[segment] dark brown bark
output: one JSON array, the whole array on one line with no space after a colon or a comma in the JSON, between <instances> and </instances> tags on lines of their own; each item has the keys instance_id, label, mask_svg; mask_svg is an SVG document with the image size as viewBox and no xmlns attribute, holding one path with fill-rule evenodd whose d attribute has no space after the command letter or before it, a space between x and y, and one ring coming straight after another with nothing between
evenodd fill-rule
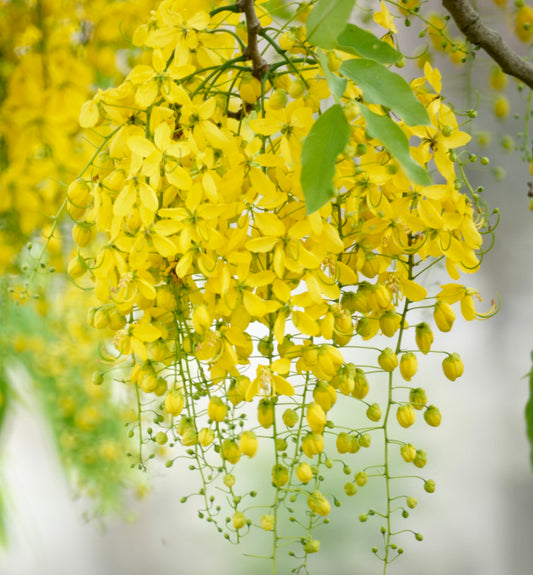
<instances>
[{"instance_id":1,"label":"dark brown bark","mask_svg":"<svg viewBox=\"0 0 533 575\"><path fill-rule=\"evenodd\" d=\"M442 0L443 6L450 14L458 27L467 39L473 44L480 47L502 68L503 72L520 80L533 89L533 66L518 55L502 38L500 34L484 25L478 13L473 9L468 0Z\"/></svg>"},{"instance_id":2,"label":"dark brown bark","mask_svg":"<svg viewBox=\"0 0 533 575\"><path fill-rule=\"evenodd\" d=\"M258 34L261 28L260 23L255 10L254 0L238 0L237 5L240 11L244 13L246 20L248 36L248 43L243 55L252 61L252 74L259 79L267 72L269 65L265 59L260 54L258 43Z\"/></svg>"}]
</instances>

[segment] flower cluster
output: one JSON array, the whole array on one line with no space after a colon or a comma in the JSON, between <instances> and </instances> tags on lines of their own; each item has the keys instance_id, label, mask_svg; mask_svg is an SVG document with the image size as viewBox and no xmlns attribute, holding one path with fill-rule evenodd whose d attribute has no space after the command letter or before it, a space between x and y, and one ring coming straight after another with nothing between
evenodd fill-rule
<instances>
[{"instance_id":1,"label":"flower cluster","mask_svg":"<svg viewBox=\"0 0 533 575\"><path fill-rule=\"evenodd\" d=\"M419 411L429 426L439 426L442 414L415 382L419 359L433 351L433 326L446 333L453 327L457 302L466 321L476 318L476 290L459 284L461 276L478 270L487 218L473 197L460 191L464 180L460 148L470 140L440 94L440 73L426 63L423 76L409 85L431 118L428 126L408 126L398 119L396 126L418 145L410 150L414 159L435 173L433 186L414 185L382 144L370 136L359 104L365 99L359 86L349 80L339 100L350 131L349 142L337 159L333 181L337 195L317 212L308 214L301 185L302 143L319 117L329 106L331 80L349 54L331 50L325 60L307 39L304 9L288 24L278 26L259 2L260 44L272 61L264 74L247 64L245 16L219 1L164 0L132 37L145 56L118 87L100 91L82 107L80 122L97 144L90 167L68 187L68 210L75 222L74 237L80 250L69 266L71 276L83 286L93 286L100 304L89 309L88 323L108 335L129 374L121 378L132 387L141 408L135 434L148 414L154 419L138 440L167 448L169 467L174 459L171 449L180 443L202 478L200 514L237 541L253 525L272 532L276 551L284 540L280 520L285 513L303 529L296 543L303 561L320 546L312 530L329 519L332 504L342 503L327 485L328 471L338 463L350 478L342 496L351 497L373 476L387 483L387 499L380 514L387 520L382 558L387 564L398 551L391 529L391 516L405 508L392 507L390 453L395 445L404 461L422 469L428 460L425 451L391 435L414 424ZM239 465L262 451L271 458L271 472L261 491L272 496L267 504L252 505L256 491L239 492ZM420 281L425 272L441 261L449 281L430 295ZM359 466L357 453L376 445L384 463L352 473L351 465ZM444 352L443 374L452 381L461 376L464 367L458 354ZM209 489L218 485L231 511L227 518ZM377 20L391 32L388 12L383 4ZM383 107L368 101L367 105L378 117L388 115ZM405 505L412 509L417 501L405 495ZM429 493L436 488L430 479L423 484Z\"/></svg>"}]
</instances>

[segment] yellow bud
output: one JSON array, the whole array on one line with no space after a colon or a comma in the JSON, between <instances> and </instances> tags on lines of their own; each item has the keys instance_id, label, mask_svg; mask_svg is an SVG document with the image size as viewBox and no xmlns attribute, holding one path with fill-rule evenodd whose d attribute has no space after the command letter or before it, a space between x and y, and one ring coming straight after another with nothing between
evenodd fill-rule
<instances>
[{"instance_id":1,"label":"yellow bud","mask_svg":"<svg viewBox=\"0 0 533 575\"><path fill-rule=\"evenodd\" d=\"M417 345L419 349L422 353L426 354L430 351L433 340L433 333L430 327L427 323L423 322L416 326L416 332L415 337Z\"/></svg>"},{"instance_id":2,"label":"yellow bud","mask_svg":"<svg viewBox=\"0 0 533 575\"><path fill-rule=\"evenodd\" d=\"M350 452L352 444L352 438L349 434L345 432L340 432L337 437L336 442L337 451L341 454Z\"/></svg>"},{"instance_id":3,"label":"yellow bud","mask_svg":"<svg viewBox=\"0 0 533 575\"><path fill-rule=\"evenodd\" d=\"M335 388L330 384L322 380L319 380L316 385L313 391L313 397L316 402L320 405L325 412L329 411L335 403L337 399L337 394Z\"/></svg>"},{"instance_id":4,"label":"yellow bud","mask_svg":"<svg viewBox=\"0 0 533 575\"><path fill-rule=\"evenodd\" d=\"M355 474L354 480L359 487L361 487L365 486L368 480L368 476L367 472L363 471L361 471Z\"/></svg>"},{"instance_id":5,"label":"yellow bud","mask_svg":"<svg viewBox=\"0 0 533 575\"><path fill-rule=\"evenodd\" d=\"M73 228L72 232L73 238L76 243L79 247L87 247L91 242L94 237L94 228L91 226L76 224Z\"/></svg>"},{"instance_id":6,"label":"yellow bud","mask_svg":"<svg viewBox=\"0 0 533 575\"><path fill-rule=\"evenodd\" d=\"M219 396L214 396L210 398L208 406L208 417L213 421L218 422L222 422L226 418L227 412L227 407Z\"/></svg>"},{"instance_id":7,"label":"yellow bud","mask_svg":"<svg viewBox=\"0 0 533 575\"><path fill-rule=\"evenodd\" d=\"M520 41L524 42L528 42L532 39L533 35L533 9L526 5L522 5L516 13L516 34Z\"/></svg>"},{"instance_id":8,"label":"yellow bud","mask_svg":"<svg viewBox=\"0 0 533 575\"><path fill-rule=\"evenodd\" d=\"M269 428L273 424L274 418L274 406L270 399L263 399L259 402L258 409L258 420L261 426L265 428Z\"/></svg>"},{"instance_id":9,"label":"yellow bud","mask_svg":"<svg viewBox=\"0 0 533 575\"><path fill-rule=\"evenodd\" d=\"M447 303L443 301L439 300L435 303L434 312L434 317L436 324L440 331L447 332L451 330L456 317L453 308Z\"/></svg>"},{"instance_id":10,"label":"yellow bud","mask_svg":"<svg viewBox=\"0 0 533 575\"><path fill-rule=\"evenodd\" d=\"M247 521L245 516L243 512L239 511L235 512L232 518L232 523L235 529L239 530L240 529L246 525Z\"/></svg>"},{"instance_id":11,"label":"yellow bud","mask_svg":"<svg viewBox=\"0 0 533 575\"><path fill-rule=\"evenodd\" d=\"M197 444L198 440L198 435L193 427L187 427L184 431L181 436L181 441L182 445L187 446L193 446Z\"/></svg>"},{"instance_id":12,"label":"yellow bud","mask_svg":"<svg viewBox=\"0 0 533 575\"><path fill-rule=\"evenodd\" d=\"M409 396L409 400L414 409L421 410L425 406L427 402L427 398L425 390L421 388L414 388L410 390Z\"/></svg>"},{"instance_id":13,"label":"yellow bud","mask_svg":"<svg viewBox=\"0 0 533 575\"><path fill-rule=\"evenodd\" d=\"M320 434L309 433L302 441L302 449L306 456L310 458L320 453L324 450L324 437Z\"/></svg>"},{"instance_id":14,"label":"yellow bud","mask_svg":"<svg viewBox=\"0 0 533 575\"><path fill-rule=\"evenodd\" d=\"M313 402L309 404L307 411L307 421L310 428L313 433L322 433L326 423L327 419L326 414L322 407L316 402Z\"/></svg>"},{"instance_id":15,"label":"yellow bud","mask_svg":"<svg viewBox=\"0 0 533 575\"><path fill-rule=\"evenodd\" d=\"M401 426L405 428L409 427L415 423L416 417L415 411L410 404L404 404L398 407L397 414L397 418L398 422Z\"/></svg>"},{"instance_id":16,"label":"yellow bud","mask_svg":"<svg viewBox=\"0 0 533 575\"><path fill-rule=\"evenodd\" d=\"M308 554L315 553L319 551L320 549L320 541L316 539L307 539L304 544L303 547L304 551Z\"/></svg>"},{"instance_id":17,"label":"yellow bud","mask_svg":"<svg viewBox=\"0 0 533 575\"><path fill-rule=\"evenodd\" d=\"M215 434L213 430L209 428L206 427L199 430L198 435L198 439L200 444L205 447L209 446L213 441L214 440Z\"/></svg>"},{"instance_id":18,"label":"yellow bud","mask_svg":"<svg viewBox=\"0 0 533 575\"><path fill-rule=\"evenodd\" d=\"M235 484L236 479L234 475L232 474L227 474L223 476L223 481L226 486L230 488Z\"/></svg>"},{"instance_id":19,"label":"yellow bud","mask_svg":"<svg viewBox=\"0 0 533 575\"><path fill-rule=\"evenodd\" d=\"M505 119L509 116L510 110L510 105L508 100L505 96L501 95L495 100L493 109L495 117L501 120Z\"/></svg>"},{"instance_id":20,"label":"yellow bud","mask_svg":"<svg viewBox=\"0 0 533 575\"><path fill-rule=\"evenodd\" d=\"M261 82L256 78L249 73L245 73L239 85L239 94L242 100L246 103L250 104L254 104L258 100L261 95Z\"/></svg>"},{"instance_id":21,"label":"yellow bud","mask_svg":"<svg viewBox=\"0 0 533 575\"><path fill-rule=\"evenodd\" d=\"M440 411L435 405L431 405L427 407L427 408L424 414L424 418L427 424L431 426L436 427L440 425L442 416Z\"/></svg>"},{"instance_id":22,"label":"yellow bud","mask_svg":"<svg viewBox=\"0 0 533 575\"><path fill-rule=\"evenodd\" d=\"M284 411L282 417L284 424L288 427L293 427L297 423L299 419L298 415L294 409L288 408Z\"/></svg>"},{"instance_id":23,"label":"yellow bud","mask_svg":"<svg viewBox=\"0 0 533 575\"><path fill-rule=\"evenodd\" d=\"M490 84L493 89L499 91L504 89L507 85L507 77L506 75L499 66L493 66L490 76Z\"/></svg>"},{"instance_id":24,"label":"yellow bud","mask_svg":"<svg viewBox=\"0 0 533 575\"><path fill-rule=\"evenodd\" d=\"M222 458L229 462L229 463L234 464L238 462L240 458L241 454L239 447L235 441L227 438L222 442L220 454Z\"/></svg>"},{"instance_id":25,"label":"yellow bud","mask_svg":"<svg viewBox=\"0 0 533 575\"><path fill-rule=\"evenodd\" d=\"M241 434L239 441L239 447L242 453L247 456L251 458L255 455L258 447L258 441L256 435L253 431L246 431Z\"/></svg>"},{"instance_id":26,"label":"yellow bud","mask_svg":"<svg viewBox=\"0 0 533 575\"><path fill-rule=\"evenodd\" d=\"M282 487L288 482L289 478L289 474L288 470L284 465L280 464L273 465L272 474L272 480L275 486Z\"/></svg>"},{"instance_id":27,"label":"yellow bud","mask_svg":"<svg viewBox=\"0 0 533 575\"><path fill-rule=\"evenodd\" d=\"M322 516L327 516L330 512L330 504L329 502L320 491L316 490L308 497L307 503L310 509L315 513Z\"/></svg>"},{"instance_id":28,"label":"yellow bud","mask_svg":"<svg viewBox=\"0 0 533 575\"><path fill-rule=\"evenodd\" d=\"M363 370L357 368L355 373L354 382L354 388L352 392L352 396L358 399L363 399L368 393L369 389L369 385Z\"/></svg>"},{"instance_id":29,"label":"yellow bud","mask_svg":"<svg viewBox=\"0 0 533 575\"><path fill-rule=\"evenodd\" d=\"M382 412L380 407L379 404L375 403L371 405L367 409L366 413L367 417L372 421L376 422L380 420L382 415Z\"/></svg>"},{"instance_id":30,"label":"yellow bud","mask_svg":"<svg viewBox=\"0 0 533 575\"><path fill-rule=\"evenodd\" d=\"M388 337L392 337L400 327L401 321L402 316L393 310L387 310L381 317L379 321L380 327L384 335Z\"/></svg>"},{"instance_id":31,"label":"yellow bud","mask_svg":"<svg viewBox=\"0 0 533 575\"><path fill-rule=\"evenodd\" d=\"M417 452L416 448L412 445L412 444L409 443L402 445L400 450L402 458L408 463L413 462L416 456Z\"/></svg>"},{"instance_id":32,"label":"yellow bud","mask_svg":"<svg viewBox=\"0 0 533 575\"><path fill-rule=\"evenodd\" d=\"M472 290L467 289L464 296L462 298L460 304L461 308L461 312L464 318L468 321L472 321L476 316L475 304Z\"/></svg>"},{"instance_id":33,"label":"yellow bud","mask_svg":"<svg viewBox=\"0 0 533 575\"><path fill-rule=\"evenodd\" d=\"M382 351L378 357L378 363L384 370L388 372L392 372L398 365L398 358L391 348L387 347Z\"/></svg>"},{"instance_id":34,"label":"yellow bud","mask_svg":"<svg viewBox=\"0 0 533 575\"><path fill-rule=\"evenodd\" d=\"M302 462L297 465L295 472L298 478L302 483L306 484L310 482L313 477L313 472L311 467L307 462Z\"/></svg>"},{"instance_id":35,"label":"yellow bud","mask_svg":"<svg viewBox=\"0 0 533 575\"><path fill-rule=\"evenodd\" d=\"M453 353L447 357L443 360L442 364L443 370L445 375L449 380L454 381L463 374L464 366L459 354Z\"/></svg>"},{"instance_id":36,"label":"yellow bud","mask_svg":"<svg viewBox=\"0 0 533 575\"><path fill-rule=\"evenodd\" d=\"M267 531L271 531L273 529L275 520L274 516L266 514L261 517L260 523L262 528Z\"/></svg>"},{"instance_id":37,"label":"yellow bud","mask_svg":"<svg viewBox=\"0 0 533 575\"><path fill-rule=\"evenodd\" d=\"M73 279L78 279L86 273L87 269L87 265L85 261L81 256L77 255L69 262L67 270L69 276Z\"/></svg>"},{"instance_id":38,"label":"yellow bud","mask_svg":"<svg viewBox=\"0 0 533 575\"><path fill-rule=\"evenodd\" d=\"M407 352L401 355L400 362L400 372L402 376L406 381L410 381L412 377L416 374L418 365L417 364L417 359L415 354L411 352Z\"/></svg>"},{"instance_id":39,"label":"yellow bud","mask_svg":"<svg viewBox=\"0 0 533 575\"><path fill-rule=\"evenodd\" d=\"M279 35L278 41L279 47L283 50L289 50L293 47L296 42L296 38L294 34L290 31L286 31Z\"/></svg>"},{"instance_id":40,"label":"yellow bud","mask_svg":"<svg viewBox=\"0 0 533 575\"><path fill-rule=\"evenodd\" d=\"M278 89L273 91L270 96L268 100L268 105L270 109L279 110L283 109L287 104L287 93L283 89Z\"/></svg>"},{"instance_id":41,"label":"yellow bud","mask_svg":"<svg viewBox=\"0 0 533 575\"><path fill-rule=\"evenodd\" d=\"M417 450L415 458L412 463L417 467L422 468L426 465L427 461L427 455L425 451L423 450Z\"/></svg>"}]
</instances>

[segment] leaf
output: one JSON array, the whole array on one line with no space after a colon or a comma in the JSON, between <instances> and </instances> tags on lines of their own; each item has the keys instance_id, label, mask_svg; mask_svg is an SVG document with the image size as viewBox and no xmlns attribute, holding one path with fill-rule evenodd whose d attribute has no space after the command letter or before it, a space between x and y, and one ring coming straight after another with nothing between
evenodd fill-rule
<instances>
[{"instance_id":1,"label":"leaf","mask_svg":"<svg viewBox=\"0 0 533 575\"><path fill-rule=\"evenodd\" d=\"M409 149L409 143L407 137L401 129L390 117L377 115L369 110L366 106L361 105L361 113L366 121L367 131L371 137L379 140L392 156L400 165L408 177L413 183L424 186L432 185L432 181L425 169L412 158Z\"/></svg>"},{"instance_id":2,"label":"leaf","mask_svg":"<svg viewBox=\"0 0 533 575\"><path fill-rule=\"evenodd\" d=\"M529 374L529 399L526 406L525 412L526 420L527 434L531 448L530 459L530 463L533 470L533 366ZM533 362L533 351L531 355Z\"/></svg>"},{"instance_id":3,"label":"leaf","mask_svg":"<svg viewBox=\"0 0 533 575\"><path fill-rule=\"evenodd\" d=\"M342 152L349 139L350 133L350 128L340 104L335 104L321 115L311 129L304 141L302 149L301 160L302 167L301 174L301 183L306 203L307 214L313 213L321 207L331 198L335 196L335 189L332 182L335 172L335 165L338 154Z\"/></svg>"},{"instance_id":4,"label":"leaf","mask_svg":"<svg viewBox=\"0 0 533 575\"><path fill-rule=\"evenodd\" d=\"M332 72L329 67L326 54L322 50L318 50L318 55L321 66L326 80L329 88L338 103L338 99L342 97L346 89L347 84L347 80L344 78L342 78Z\"/></svg>"},{"instance_id":5,"label":"leaf","mask_svg":"<svg viewBox=\"0 0 533 575\"><path fill-rule=\"evenodd\" d=\"M327 49L332 49L336 47L337 42L337 38L344 28L352 12L356 0L318 0L311 11L306 21L307 35L307 40L312 44Z\"/></svg>"},{"instance_id":6,"label":"leaf","mask_svg":"<svg viewBox=\"0 0 533 575\"><path fill-rule=\"evenodd\" d=\"M362 89L365 102L373 104L384 105L403 118L406 124L416 126L430 124L430 118L424 105L417 99L409 85L401 76L391 71L376 61L364 58L348 60L341 65L340 72L353 81Z\"/></svg>"},{"instance_id":7,"label":"leaf","mask_svg":"<svg viewBox=\"0 0 533 575\"><path fill-rule=\"evenodd\" d=\"M377 38L374 34L359 27L349 22L337 39L337 49L351 54L374 60L383 64L391 63L395 63L403 59L403 55L387 43Z\"/></svg>"}]
</instances>

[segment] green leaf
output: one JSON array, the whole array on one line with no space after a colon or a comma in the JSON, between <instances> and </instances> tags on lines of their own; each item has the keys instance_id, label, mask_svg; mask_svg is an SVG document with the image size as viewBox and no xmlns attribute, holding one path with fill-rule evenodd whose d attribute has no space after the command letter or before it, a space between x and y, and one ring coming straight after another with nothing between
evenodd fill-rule
<instances>
[{"instance_id":1,"label":"green leaf","mask_svg":"<svg viewBox=\"0 0 533 575\"><path fill-rule=\"evenodd\" d=\"M529 399L526 406L525 412L526 420L527 434L531 448L530 457L530 463L533 470L533 366L529 374ZM533 351L532 353L532 363L533 361Z\"/></svg>"},{"instance_id":2,"label":"green leaf","mask_svg":"<svg viewBox=\"0 0 533 575\"><path fill-rule=\"evenodd\" d=\"M335 104L323 113L318 119L303 142L301 161L302 166L301 175L301 183L306 203L306 210L309 215L319 209L337 194L333 184L333 179L335 172L335 165L337 157L344 149L349 139L350 133L350 127L340 104Z\"/></svg>"},{"instance_id":3,"label":"green leaf","mask_svg":"<svg viewBox=\"0 0 533 575\"><path fill-rule=\"evenodd\" d=\"M342 97L346 89L347 84L347 80L338 76L331 71L328 64L327 57L323 50L319 50L317 51L321 67L322 67L328 86L331 92L336 99L337 100Z\"/></svg>"},{"instance_id":4,"label":"green leaf","mask_svg":"<svg viewBox=\"0 0 533 575\"><path fill-rule=\"evenodd\" d=\"M365 102L386 106L402 118L409 125L430 125L430 119L425 107L418 100L407 82L399 75L391 71L376 61L364 58L345 61L340 68L340 73L352 80L362 89Z\"/></svg>"},{"instance_id":5,"label":"green leaf","mask_svg":"<svg viewBox=\"0 0 533 575\"><path fill-rule=\"evenodd\" d=\"M269 0L262 5L268 12L272 17L287 20L294 16L294 11L286 4L284 0Z\"/></svg>"},{"instance_id":6,"label":"green leaf","mask_svg":"<svg viewBox=\"0 0 533 575\"><path fill-rule=\"evenodd\" d=\"M406 135L396 123L388 116L381 116L372 112L365 106L361 104L361 112L366 122L367 131L370 136L380 141L392 156L400 165L408 177L413 183L424 186L432 185L432 181L425 169L412 158L409 149L409 143Z\"/></svg>"},{"instance_id":7,"label":"green leaf","mask_svg":"<svg viewBox=\"0 0 533 575\"><path fill-rule=\"evenodd\" d=\"M337 44L337 38L345 27L355 4L355 0L318 0L311 11L306 22L307 36L307 40L312 44L329 50L335 48Z\"/></svg>"},{"instance_id":8,"label":"green leaf","mask_svg":"<svg viewBox=\"0 0 533 575\"><path fill-rule=\"evenodd\" d=\"M336 49L352 54L377 61L384 64L398 62L403 59L403 55L387 43L379 39L373 34L353 24L348 24L344 29L337 39L338 44Z\"/></svg>"}]
</instances>

